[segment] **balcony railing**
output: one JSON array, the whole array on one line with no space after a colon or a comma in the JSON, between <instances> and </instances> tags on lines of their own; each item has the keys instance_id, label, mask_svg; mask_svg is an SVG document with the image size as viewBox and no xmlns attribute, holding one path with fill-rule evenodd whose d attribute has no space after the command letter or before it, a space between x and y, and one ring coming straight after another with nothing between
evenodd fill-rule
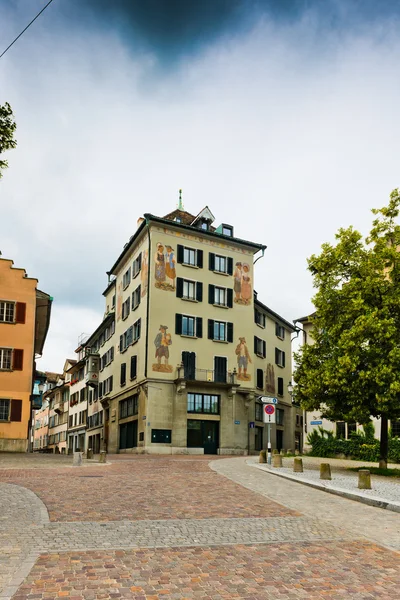
<instances>
[{"instance_id":1,"label":"balcony railing","mask_svg":"<svg viewBox=\"0 0 400 600\"><path fill-rule=\"evenodd\" d=\"M177 370L178 372L178 379L182 379L187 381L204 382L232 385L236 385L237 374L235 370L233 372L227 371L219 371L204 369L196 369L186 368L183 366L179 366Z\"/></svg>"}]
</instances>

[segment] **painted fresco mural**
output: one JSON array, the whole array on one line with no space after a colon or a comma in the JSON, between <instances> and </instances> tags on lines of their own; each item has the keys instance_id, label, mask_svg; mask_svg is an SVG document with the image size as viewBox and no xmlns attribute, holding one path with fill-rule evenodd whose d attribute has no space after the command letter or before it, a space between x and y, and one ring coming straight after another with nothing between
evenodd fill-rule
<instances>
[{"instance_id":1,"label":"painted fresco mural","mask_svg":"<svg viewBox=\"0 0 400 600\"><path fill-rule=\"evenodd\" d=\"M161 242L157 243L157 248L154 259L155 263L155 287L167 291L175 291L176 283L176 258L174 249L168 245L164 246Z\"/></svg>"},{"instance_id":2,"label":"painted fresco mural","mask_svg":"<svg viewBox=\"0 0 400 600\"><path fill-rule=\"evenodd\" d=\"M235 350L237 358L238 368L238 372L237 379L243 381L251 381L251 375L247 373L249 363L252 363L251 357L248 349L245 337L239 337L239 342Z\"/></svg>"},{"instance_id":3,"label":"painted fresco mural","mask_svg":"<svg viewBox=\"0 0 400 600\"><path fill-rule=\"evenodd\" d=\"M156 336L154 341L155 347L155 357L158 361L152 365L152 370L157 372L172 373L173 371L173 366L169 364L169 358L170 356L169 347L172 343L172 339L171 334L167 333L168 329L167 325L160 325L159 332Z\"/></svg>"},{"instance_id":4,"label":"painted fresco mural","mask_svg":"<svg viewBox=\"0 0 400 600\"><path fill-rule=\"evenodd\" d=\"M141 296L143 297L146 295L148 286L148 251L146 248L142 253L141 275Z\"/></svg>"},{"instance_id":5,"label":"painted fresco mural","mask_svg":"<svg viewBox=\"0 0 400 600\"><path fill-rule=\"evenodd\" d=\"M234 300L237 304L246 305L250 305L252 298L252 289L251 272L250 265L245 262L236 262L234 271L233 275L234 281Z\"/></svg>"},{"instance_id":6,"label":"painted fresco mural","mask_svg":"<svg viewBox=\"0 0 400 600\"><path fill-rule=\"evenodd\" d=\"M266 373L266 392L271 394L275 397L275 380L274 367L270 362L267 366Z\"/></svg>"}]
</instances>

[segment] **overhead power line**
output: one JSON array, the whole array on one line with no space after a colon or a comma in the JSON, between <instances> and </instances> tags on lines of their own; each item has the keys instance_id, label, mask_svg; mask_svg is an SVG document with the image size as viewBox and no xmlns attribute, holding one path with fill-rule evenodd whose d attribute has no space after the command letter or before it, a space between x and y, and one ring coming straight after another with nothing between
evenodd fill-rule
<instances>
[{"instance_id":1,"label":"overhead power line","mask_svg":"<svg viewBox=\"0 0 400 600\"><path fill-rule=\"evenodd\" d=\"M45 10L53 1L54 0L49 0L49 1L44 7L21 32L11 43L0 55L1 59L6 53L14 44L25 32L34 22Z\"/></svg>"}]
</instances>

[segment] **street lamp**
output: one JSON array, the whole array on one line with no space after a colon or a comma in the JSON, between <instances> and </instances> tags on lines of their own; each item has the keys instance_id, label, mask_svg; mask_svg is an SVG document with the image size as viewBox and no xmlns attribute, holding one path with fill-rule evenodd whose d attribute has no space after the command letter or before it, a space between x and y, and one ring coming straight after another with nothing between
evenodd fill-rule
<instances>
[{"instance_id":1,"label":"street lamp","mask_svg":"<svg viewBox=\"0 0 400 600\"><path fill-rule=\"evenodd\" d=\"M291 381L289 381L287 388L289 394L292 398L292 402L293 400L293 394L294 388Z\"/></svg>"}]
</instances>

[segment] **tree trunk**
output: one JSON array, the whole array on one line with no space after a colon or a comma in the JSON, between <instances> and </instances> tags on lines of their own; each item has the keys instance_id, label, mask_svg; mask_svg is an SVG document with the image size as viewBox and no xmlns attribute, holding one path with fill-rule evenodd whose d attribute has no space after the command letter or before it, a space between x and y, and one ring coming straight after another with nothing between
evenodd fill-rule
<instances>
[{"instance_id":1,"label":"tree trunk","mask_svg":"<svg viewBox=\"0 0 400 600\"><path fill-rule=\"evenodd\" d=\"M387 468L388 448L388 419L386 415L381 415L381 426L380 445L379 468Z\"/></svg>"}]
</instances>

